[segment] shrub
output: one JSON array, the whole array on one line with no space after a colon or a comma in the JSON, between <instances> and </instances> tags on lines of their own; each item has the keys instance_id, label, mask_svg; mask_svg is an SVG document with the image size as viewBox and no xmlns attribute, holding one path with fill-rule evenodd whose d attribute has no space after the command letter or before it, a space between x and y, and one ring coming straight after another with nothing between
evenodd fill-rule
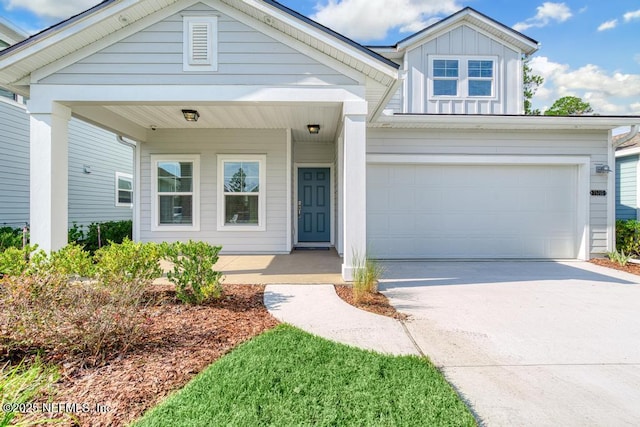
<instances>
[{"instance_id":1,"label":"shrub","mask_svg":"<svg viewBox=\"0 0 640 427\"><path fill-rule=\"evenodd\" d=\"M22 229L14 229L10 227L0 227L0 252L2 252L9 248L22 248Z\"/></svg>"},{"instance_id":2,"label":"shrub","mask_svg":"<svg viewBox=\"0 0 640 427\"><path fill-rule=\"evenodd\" d=\"M640 222L636 220L616 220L616 243L617 249L631 256L640 256Z\"/></svg>"},{"instance_id":3,"label":"shrub","mask_svg":"<svg viewBox=\"0 0 640 427\"><path fill-rule=\"evenodd\" d=\"M219 298L222 294L222 288L221 283L222 273L212 270L218 259L218 254L221 249L220 245L216 247L204 242L195 242L191 240L187 243L179 242L163 245L163 251L168 260L173 263L173 269L167 273L168 279L176 285L176 295L183 302L199 304L212 299Z\"/></svg>"},{"instance_id":4,"label":"shrub","mask_svg":"<svg viewBox=\"0 0 640 427\"><path fill-rule=\"evenodd\" d=\"M72 243L77 243L83 246L85 250L94 253L101 247L107 246L112 243L122 243L125 239L132 240L132 220L125 220L123 221L111 221L99 223L95 222L89 225L85 234L84 226L73 223L68 232L68 241ZM98 225L100 228L100 240L98 237Z\"/></svg>"},{"instance_id":5,"label":"shrub","mask_svg":"<svg viewBox=\"0 0 640 427\"><path fill-rule=\"evenodd\" d=\"M372 294L377 292L377 288L378 282L384 271L382 266L367 256L361 256L355 253L354 258L354 271L353 292L354 300L357 302L365 298L367 294Z\"/></svg>"},{"instance_id":6,"label":"shrub","mask_svg":"<svg viewBox=\"0 0 640 427\"><path fill-rule=\"evenodd\" d=\"M618 252L617 249L616 251L610 252L607 254L610 260L622 266L626 266L629 261L631 257L628 255L623 251Z\"/></svg>"},{"instance_id":7,"label":"shrub","mask_svg":"<svg viewBox=\"0 0 640 427\"><path fill-rule=\"evenodd\" d=\"M11 247L0 253L0 277L4 275L20 275L27 271L31 265L31 261L30 261L32 253L36 250L37 246L28 246L24 248L19 248Z\"/></svg>"}]
</instances>

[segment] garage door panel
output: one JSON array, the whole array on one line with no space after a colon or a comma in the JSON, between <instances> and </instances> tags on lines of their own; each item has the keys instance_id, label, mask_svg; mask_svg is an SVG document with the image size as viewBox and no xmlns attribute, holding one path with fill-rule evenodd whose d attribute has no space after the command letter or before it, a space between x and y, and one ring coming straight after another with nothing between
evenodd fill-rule
<instances>
[{"instance_id":1,"label":"garage door panel","mask_svg":"<svg viewBox=\"0 0 640 427\"><path fill-rule=\"evenodd\" d=\"M577 166L523 165L516 166L498 165L395 165L369 165L367 193L368 242L373 255L382 258L575 258L577 254Z\"/></svg>"}]
</instances>

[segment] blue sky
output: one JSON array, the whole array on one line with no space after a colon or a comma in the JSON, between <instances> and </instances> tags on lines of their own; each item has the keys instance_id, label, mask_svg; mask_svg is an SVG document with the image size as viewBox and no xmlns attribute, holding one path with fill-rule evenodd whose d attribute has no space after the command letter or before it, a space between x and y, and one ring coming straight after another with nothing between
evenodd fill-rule
<instances>
[{"instance_id":1,"label":"blue sky","mask_svg":"<svg viewBox=\"0 0 640 427\"><path fill-rule=\"evenodd\" d=\"M640 114L640 1L571 0L563 1L466 0L280 0L280 2L363 44L382 45L393 44L426 26L466 6L471 7L510 27L515 28L540 42L541 46L532 61L533 70L546 79L534 100L534 106L544 109L561 96L570 95L579 96L591 103L597 113L608 115ZM97 4L101 0L0 0L0 16L29 32L34 32Z\"/></svg>"}]
</instances>

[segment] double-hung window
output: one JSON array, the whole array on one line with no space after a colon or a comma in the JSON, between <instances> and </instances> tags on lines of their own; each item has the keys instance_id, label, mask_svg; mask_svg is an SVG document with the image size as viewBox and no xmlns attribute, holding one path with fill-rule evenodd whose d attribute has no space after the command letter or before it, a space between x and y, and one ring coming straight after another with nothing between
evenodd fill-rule
<instances>
[{"instance_id":1,"label":"double-hung window","mask_svg":"<svg viewBox=\"0 0 640 427\"><path fill-rule=\"evenodd\" d=\"M218 230L225 231L251 230L263 232L266 228L266 155L218 155Z\"/></svg>"},{"instance_id":2,"label":"double-hung window","mask_svg":"<svg viewBox=\"0 0 640 427\"><path fill-rule=\"evenodd\" d=\"M459 60L445 59L435 59L433 62L433 92L434 96L458 96Z\"/></svg>"},{"instance_id":3,"label":"double-hung window","mask_svg":"<svg viewBox=\"0 0 640 427\"><path fill-rule=\"evenodd\" d=\"M468 95L474 97L487 97L493 95L494 62L491 60L468 60Z\"/></svg>"},{"instance_id":4,"label":"double-hung window","mask_svg":"<svg viewBox=\"0 0 640 427\"><path fill-rule=\"evenodd\" d=\"M152 211L152 230L157 231L186 230L199 231L199 155L151 155L152 169L152 188L153 192Z\"/></svg>"},{"instance_id":5,"label":"double-hung window","mask_svg":"<svg viewBox=\"0 0 640 427\"><path fill-rule=\"evenodd\" d=\"M131 174L127 174L119 172L115 172L116 196L116 200L115 207L131 207L133 202L133 179Z\"/></svg>"}]
</instances>

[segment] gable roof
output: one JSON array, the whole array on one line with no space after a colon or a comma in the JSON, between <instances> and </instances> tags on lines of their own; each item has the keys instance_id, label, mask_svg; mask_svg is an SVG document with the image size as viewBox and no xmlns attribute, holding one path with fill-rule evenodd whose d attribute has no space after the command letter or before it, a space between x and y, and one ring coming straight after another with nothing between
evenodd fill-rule
<instances>
[{"instance_id":1,"label":"gable roof","mask_svg":"<svg viewBox=\"0 0 640 427\"><path fill-rule=\"evenodd\" d=\"M1 17L0 18L0 41L10 45L17 43L27 38L28 34L8 21Z\"/></svg>"},{"instance_id":2,"label":"gable roof","mask_svg":"<svg viewBox=\"0 0 640 427\"><path fill-rule=\"evenodd\" d=\"M619 151L640 148L640 132L632 138L616 148L616 151ZM621 139L625 138L630 134L626 133L626 134L617 135L613 139L614 144Z\"/></svg>"},{"instance_id":3,"label":"gable roof","mask_svg":"<svg viewBox=\"0 0 640 427\"><path fill-rule=\"evenodd\" d=\"M161 14L165 11L176 13L188 6L199 3L210 4L210 0L105 0L95 6L48 28L0 52L0 83L24 94L28 93L29 82L28 77L33 72L130 26L139 25L156 14ZM290 9L273 0L219 0L224 4L274 28L328 56L353 68L370 78L386 86L391 85L397 78L399 65L385 58L377 53Z\"/></svg>"},{"instance_id":4,"label":"gable roof","mask_svg":"<svg viewBox=\"0 0 640 427\"><path fill-rule=\"evenodd\" d=\"M497 38L520 49L523 53L530 55L539 49L539 43L535 40L489 17L470 7L465 8L431 25L416 33L411 35L392 46L369 46L373 49L384 52L391 51L401 51L422 43L426 40L442 32L451 27L464 22L467 22L479 28Z\"/></svg>"}]
</instances>

